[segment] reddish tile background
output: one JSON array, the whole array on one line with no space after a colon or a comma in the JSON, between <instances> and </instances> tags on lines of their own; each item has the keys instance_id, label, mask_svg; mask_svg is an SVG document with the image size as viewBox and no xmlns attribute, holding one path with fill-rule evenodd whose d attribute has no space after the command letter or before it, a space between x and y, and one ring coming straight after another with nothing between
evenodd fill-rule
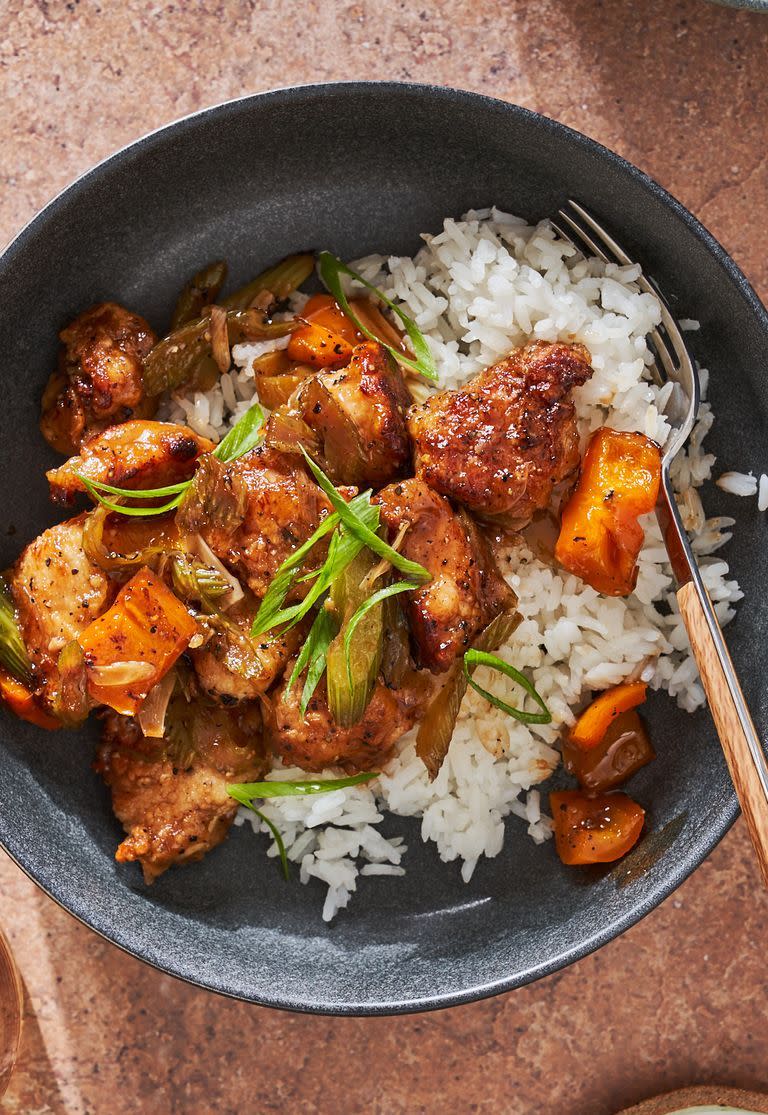
<instances>
[{"instance_id":1,"label":"reddish tile background","mask_svg":"<svg viewBox=\"0 0 768 1115\"><path fill-rule=\"evenodd\" d=\"M512 1115L607 1115L645 1095L694 1082L718 1081L751 1088L768 1087L768 1010L765 969L768 898L761 888L740 823L679 893L624 937L566 971L516 993L443 1013L395 1019L318 1019L282 1014L223 1000L156 974L91 934L42 895L5 857L0 857L0 919L11 938L27 988L28 1009L22 1059L5 1105L9 1113L47 1113L328 1112L503 1112ZM686 203L730 250L765 299L768 295L768 17L720 8L700 0L488 0L484 3L310 0L300 6L274 0L150 0L5 0L0 3L0 240L11 236L55 191L112 150L176 116L231 97L284 84L347 78L423 80L469 88L524 104L585 131L640 165Z\"/></svg>"}]
</instances>

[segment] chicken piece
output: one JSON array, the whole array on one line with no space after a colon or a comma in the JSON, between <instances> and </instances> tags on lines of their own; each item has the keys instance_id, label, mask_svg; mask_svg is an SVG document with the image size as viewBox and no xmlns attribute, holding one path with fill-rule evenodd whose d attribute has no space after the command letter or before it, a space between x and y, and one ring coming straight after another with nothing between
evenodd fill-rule
<instances>
[{"instance_id":1,"label":"chicken piece","mask_svg":"<svg viewBox=\"0 0 768 1115\"><path fill-rule=\"evenodd\" d=\"M251 640L250 629L259 603L250 595L228 610L223 623L212 618L213 632L205 646L189 652L200 687L208 698L222 705L232 705L241 701L254 699L266 691L283 671L288 660L297 650L302 637L302 629L298 626L271 641L266 638Z\"/></svg>"},{"instance_id":2,"label":"chicken piece","mask_svg":"<svg viewBox=\"0 0 768 1115\"><path fill-rule=\"evenodd\" d=\"M77 473L91 481L132 489L146 489L174 484L191 476L198 457L214 448L214 443L181 424L141 420L132 420L113 426L83 442L80 453L46 474L53 499L58 502L72 503L76 492L82 492L87 489Z\"/></svg>"},{"instance_id":3,"label":"chicken piece","mask_svg":"<svg viewBox=\"0 0 768 1115\"><path fill-rule=\"evenodd\" d=\"M104 572L90 562L82 548L83 528L87 516L83 514L68 521L49 528L25 548L10 572L9 587L17 608L20 630L35 669L36 679L45 699L52 700L56 684L58 655L66 644L80 635L88 625L110 606L115 590Z\"/></svg>"},{"instance_id":4,"label":"chicken piece","mask_svg":"<svg viewBox=\"0 0 768 1115\"><path fill-rule=\"evenodd\" d=\"M94 766L111 790L113 809L128 835L118 847L115 858L119 862L139 861L148 884L172 865L197 861L225 838L239 805L227 793L228 783L259 780L267 768L262 741L260 710L256 704L233 709L212 709L199 704L188 704L181 695L172 701L166 717L166 739L160 740L144 738L136 720L110 712L105 715L104 732Z\"/></svg>"},{"instance_id":5,"label":"chicken piece","mask_svg":"<svg viewBox=\"0 0 768 1115\"><path fill-rule=\"evenodd\" d=\"M301 385L295 398L295 410L317 436L327 472L334 483L352 484L361 488L383 486L409 471L411 449L404 413L412 402L399 368L381 344L370 342L355 346L350 361L345 367L312 376Z\"/></svg>"},{"instance_id":6,"label":"chicken piece","mask_svg":"<svg viewBox=\"0 0 768 1115\"><path fill-rule=\"evenodd\" d=\"M235 526L214 519L199 527L202 536L219 559L232 567L246 582L257 597L263 597L280 564L309 538L331 509L327 498L306 472L300 458L262 445L227 466L224 477L231 489L245 490L245 514ZM316 568L326 558L327 539L319 542L309 556L306 569ZM295 600L305 595L310 586L306 583L295 585L288 599Z\"/></svg>"},{"instance_id":7,"label":"chicken piece","mask_svg":"<svg viewBox=\"0 0 768 1115\"><path fill-rule=\"evenodd\" d=\"M68 456L76 453L85 438L111 425L135 417L151 417L156 408L156 400L145 397L143 378L143 361L158 340L155 333L143 318L112 302L95 305L78 316L59 333L62 344L58 368L52 375L43 395L40 427L44 437L54 449Z\"/></svg>"},{"instance_id":8,"label":"chicken piece","mask_svg":"<svg viewBox=\"0 0 768 1115\"><path fill-rule=\"evenodd\" d=\"M497 615L514 604L514 595L502 577L486 539L467 513L454 511L447 499L435 492L421 479L412 478L385 488L374 498L382 507L381 519L388 529L392 541L404 523L410 524L400 548L404 555L424 566L433 577L429 583L408 595L405 607L411 630L417 664L437 674L448 670L453 661L469 647L474 637Z\"/></svg>"},{"instance_id":9,"label":"chicken piece","mask_svg":"<svg viewBox=\"0 0 768 1115\"><path fill-rule=\"evenodd\" d=\"M497 522L510 529L521 529L539 509L548 507L554 485L568 478L579 466L579 442L571 389L586 382L592 374L589 352L583 346L535 341L510 354L506 359L479 374L462 389L444 392L410 408L409 429L415 444L415 473L438 492L468 507L474 514Z\"/></svg>"},{"instance_id":10,"label":"chicken piece","mask_svg":"<svg viewBox=\"0 0 768 1115\"><path fill-rule=\"evenodd\" d=\"M300 711L301 685L297 684L289 692L285 681L275 692L265 715L266 741L285 763L297 765L306 771L317 772L336 765L349 772L379 770L388 757L395 743L415 722L420 706L419 700L408 691L392 691L382 681L377 681L365 713L359 722L347 729L337 725L333 719L328 704L324 679L311 697L305 716Z\"/></svg>"}]
</instances>

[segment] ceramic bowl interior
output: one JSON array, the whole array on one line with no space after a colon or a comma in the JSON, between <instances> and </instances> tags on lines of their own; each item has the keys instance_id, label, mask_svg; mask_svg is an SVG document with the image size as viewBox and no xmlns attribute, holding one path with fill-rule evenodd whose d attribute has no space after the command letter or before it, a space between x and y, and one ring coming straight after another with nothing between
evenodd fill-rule
<instances>
[{"instance_id":1,"label":"ceramic bowl interior","mask_svg":"<svg viewBox=\"0 0 768 1115\"><path fill-rule=\"evenodd\" d=\"M711 376L711 396L718 418L710 443L726 468L765 470L768 318L738 269L688 213L643 174L583 136L523 109L462 92L422 86L366 83L298 88L240 100L178 122L116 154L65 191L26 228L0 260L3 405L0 409L0 486L3 510L2 563L12 562L22 545L55 520L43 473L56 462L36 429L41 391L56 358L56 332L73 314L107 297L137 309L163 332L181 281L209 259L227 257L236 283L291 251L326 246L347 259L371 251L414 252L421 232L439 229L443 217L493 203L532 219L552 213L570 195L591 207L643 261L681 315L702 322L691 344ZM261 839L239 829L200 865L170 872L148 889L135 865L117 866L112 858L120 835L104 788L90 766L96 732L47 734L4 715L0 718L0 839L13 857L56 900L107 938L156 966L206 987L262 1003L312 1011L377 1013L443 1006L510 989L571 962L619 934L656 905L698 865L731 824L737 807L708 714L685 715L666 696L654 695L648 710L659 759L634 779L631 792L648 807L649 833L632 856L612 868L574 870L561 866L551 845L535 847L518 821L509 819L503 854L480 863L469 886L420 839L419 824L391 817L385 828L407 835L406 877L363 880L352 904L329 928L321 921L322 885L284 884ZM712 488L704 494L708 512L739 514L736 539L725 552L747 596L728 638L760 731L768 727L768 646L762 564L768 529L752 507Z\"/></svg>"}]
</instances>

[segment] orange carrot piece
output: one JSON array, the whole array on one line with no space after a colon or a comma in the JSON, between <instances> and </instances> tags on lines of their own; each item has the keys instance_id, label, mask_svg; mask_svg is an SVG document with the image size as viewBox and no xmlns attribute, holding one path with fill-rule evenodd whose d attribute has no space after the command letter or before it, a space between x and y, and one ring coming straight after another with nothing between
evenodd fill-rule
<instances>
[{"instance_id":1,"label":"orange carrot piece","mask_svg":"<svg viewBox=\"0 0 768 1115\"><path fill-rule=\"evenodd\" d=\"M365 339L354 323L347 317L333 298L327 294L318 294L311 297L305 307L302 316L306 323L292 333L286 351L291 360L304 362L316 367L337 368L349 362L353 346Z\"/></svg>"},{"instance_id":2,"label":"orange carrot piece","mask_svg":"<svg viewBox=\"0 0 768 1115\"><path fill-rule=\"evenodd\" d=\"M292 360L307 363L317 368L334 368L341 367L350 361L353 346L342 335L314 322L309 322L292 333L286 351Z\"/></svg>"},{"instance_id":3,"label":"orange carrot piece","mask_svg":"<svg viewBox=\"0 0 768 1115\"><path fill-rule=\"evenodd\" d=\"M646 700L647 684L640 682L622 683L602 693L584 710L569 733L569 740L582 750L590 750L601 742L613 720L622 713L637 707Z\"/></svg>"},{"instance_id":4,"label":"orange carrot piece","mask_svg":"<svg viewBox=\"0 0 768 1115\"><path fill-rule=\"evenodd\" d=\"M620 432L605 427L593 436L585 456L578 485L563 511L555 555L560 564L600 592L609 595L627 595L633 590L637 576L637 558L645 535L637 519L655 507L659 489L661 470L661 456L657 445L642 434Z\"/></svg>"},{"instance_id":5,"label":"orange carrot piece","mask_svg":"<svg viewBox=\"0 0 768 1115\"><path fill-rule=\"evenodd\" d=\"M380 341L408 354L410 350L404 340L404 335L386 318L372 300L367 298L353 300L349 306L359 321Z\"/></svg>"},{"instance_id":6,"label":"orange carrot piece","mask_svg":"<svg viewBox=\"0 0 768 1115\"><path fill-rule=\"evenodd\" d=\"M35 725L48 730L55 730L61 728L61 723L47 712L37 703L33 694L25 685L0 666L0 696L7 706L16 716Z\"/></svg>"},{"instance_id":7,"label":"orange carrot piece","mask_svg":"<svg viewBox=\"0 0 768 1115\"><path fill-rule=\"evenodd\" d=\"M318 294L311 297L306 304L302 316L306 320L323 327L340 336L352 346L366 339L362 333L351 319L344 312L330 294Z\"/></svg>"},{"instance_id":8,"label":"orange carrot piece","mask_svg":"<svg viewBox=\"0 0 768 1115\"><path fill-rule=\"evenodd\" d=\"M91 623L78 639L84 652L89 694L96 702L105 704L126 715L135 714L152 688L159 682L180 656L197 630L197 625L184 606L157 575L144 566L121 590L110 609ZM125 672L130 677L120 678L120 664L127 664ZM116 675L113 683L109 679L109 669Z\"/></svg>"},{"instance_id":9,"label":"orange carrot piece","mask_svg":"<svg viewBox=\"0 0 768 1115\"><path fill-rule=\"evenodd\" d=\"M258 400L267 408L274 410L280 406L287 403L298 387L303 383L306 376L289 374L273 376L260 376L257 382Z\"/></svg>"},{"instance_id":10,"label":"orange carrot piece","mask_svg":"<svg viewBox=\"0 0 768 1115\"><path fill-rule=\"evenodd\" d=\"M556 850L562 862L567 865L582 865L612 862L622 857L637 843L643 828L645 815L644 809L623 792L588 797L580 791L560 791L549 794L550 807L553 819Z\"/></svg>"},{"instance_id":11,"label":"orange carrot piece","mask_svg":"<svg viewBox=\"0 0 768 1115\"><path fill-rule=\"evenodd\" d=\"M289 358L285 349L282 349L266 353L253 360L252 365L257 381L263 376L278 376L289 372L293 366L293 361Z\"/></svg>"}]
</instances>

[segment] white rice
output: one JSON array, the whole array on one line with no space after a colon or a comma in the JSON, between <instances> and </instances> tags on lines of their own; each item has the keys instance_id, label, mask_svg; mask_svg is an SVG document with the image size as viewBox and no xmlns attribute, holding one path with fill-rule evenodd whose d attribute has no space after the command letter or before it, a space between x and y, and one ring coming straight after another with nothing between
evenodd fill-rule
<instances>
[{"instance_id":1,"label":"white rice","mask_svg":"<svg viewBox=\"0 0 768 1115\"><path fill-rule=\"evenodd\" d=\"M722 473L715 482L718 487L731 494L743 497L752 497L758 492L758 480L751 472L747 474L734 471Z\"/></svg>"},{"instance_id":2,"label":"white rice","mask_svg":"<svg viewBox=\"0 0 768 1115\"><path fill-rule=\"evenodd\" d=\"M300 880L321 879L328 888L322 917L328 920L350 900L359 875L402 874L403 839L386 840L376 831L384 812L421 818L421 839L433 842L442 861L461 860L461 875L468 882L480 857L497 855L503 846L506 816L518 816L535 842L545 841L552 830L535 786L546 779L559 762L558 736L588 692L609 687L632 675L668 692L688 712L704 704L704 696L677 608L672 575L657 522L651 514L644 521L645 535L636 590L629 598L604 598L579 579L538 558L536 539L529 534L516 549L499 555L503 570L519 598L522 621L500 656L526 671L553 714L552 724L522 726L470 691L464 702L449 753L437 779L431 784L409 733L376 783L316 797L270 799L262 809L282 833L290 859L300 864ZM647 376L652 358L645 337L661 316L656 298L637 289L638 267L619 267L581 258L543 222L535 227L495 209L467 213L461 221L447 219L440 234L423 236L424 246L414 258L371 256L352 264L359 273L402 304L428 339L439 369L441 389L456 387L530 338L582 342L590 351L595 375L574 394L583 442L600 426L641 431L663 446L670 431L663 408L674 403L672 384L659 390ZM742 595L724 560L711 556L729 540L733 518L707 518L697 489L711 477L715 458L702 447L714 418L704 401L687 449L674 464L673 477L703 575L722 623L729 622ZM208 436L220 436L256 396L251 361L268 346L245 344L233 349L237 368L205 395L175 399L167 414ZM511 681L478 671L478 681L514 703L520 698ZM755 494L757 479L730 472L717 482L729 492ZM267 831L253 813L243 810L239 819ZM768 477L760 477L760 502L768 506ZM701 369L702 388L705 394L708 374ZM276 776L302 777L297 769Z\"/></svg>"},{"instance_id":3,"label":"white rice","mask_svg":"<svg viewBox=\"0 0 768 1115\"><path fill-rule=\"evenodd\" d=\"M763 511L768 510L768 475L762 473L759 480L758 493L758 510L762 512Z\"/></svg>"}]
</instances>

